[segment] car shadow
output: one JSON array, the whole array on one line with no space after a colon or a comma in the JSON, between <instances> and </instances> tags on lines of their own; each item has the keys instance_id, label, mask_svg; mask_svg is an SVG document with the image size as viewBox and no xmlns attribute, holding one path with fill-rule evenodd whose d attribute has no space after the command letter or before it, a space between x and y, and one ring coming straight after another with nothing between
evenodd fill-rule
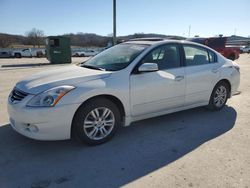
<instances>
[{"instance_id":1,"label":"car shadow","mask_svg":"<svg viewBox=\"0 0 250 188\"><path fill-rule=\"evenodd\" d=\"M237 115L236 111L231 107L227 106L220 111L214 113L203 108L197 108L133 123L133 126L122 128L110 142L102 145L91 147L78 144L72 141L59 141L49 142L35 141L24 137L14 132L9 125L0 127L0 178L1 186L6 187L49 187L54 186L77 187L81 186L84 187L119 187L125 185L158 169L166 166L172 162L177 160L186 154L196 149L201 145L225 133L234 127Z\"/></svg>"},{"instance_id":2,"label":"car shadow","mask_svg":"<svg viewBox=\"0 0 250 188\"><path fill-rule=\"evenodd\" d=\"M27 67L42 66L54 65L56 64L46 63L29 63L25 64L13 64L3 65L0 67L4 68L8 68L23 67Z\"/></svg>"}]
</instances>

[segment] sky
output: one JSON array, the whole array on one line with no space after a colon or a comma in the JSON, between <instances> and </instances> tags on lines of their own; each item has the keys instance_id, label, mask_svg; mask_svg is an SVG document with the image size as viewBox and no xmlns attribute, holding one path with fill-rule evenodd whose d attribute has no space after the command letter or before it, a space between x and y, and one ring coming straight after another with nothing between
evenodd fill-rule
<instances>
[{"instance_id":1,"label":"sky","mask_svg":"<svg viewBox=\"0 0 250 188\"><path fill-rule=\"evenodd\" d=\"M213 36L221 34L225 36L230 36L235 34L241 36L250 36L250 0L158 0L117 0L117 35L120 36L137 33L154 33L170 35L189 36L189 26L190 28L190 36L198 35L201 36ZM76 33L80 32L87 33L94 33L105 36L110 35L113 30L112 16L113 0L0 0L0 33L4 33L25 35L25 33L33 28L43 30L46 36L53 35L60 35L68 33Z\"/></svg>"}]
</instances>

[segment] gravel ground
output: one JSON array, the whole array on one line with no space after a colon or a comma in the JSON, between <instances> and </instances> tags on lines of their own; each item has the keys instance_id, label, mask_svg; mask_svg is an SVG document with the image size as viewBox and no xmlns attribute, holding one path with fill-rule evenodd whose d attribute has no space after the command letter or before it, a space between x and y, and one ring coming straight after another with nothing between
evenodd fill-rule
<instances>
[{"instance_id":1,"label":"gravel ground","mask_svg":"<svg viewBox=\"0 0 250 188\"><path fill-rule=\"evenodd\" d=\"M8 94L16 82L23 77L50 68L46 65L17 68L0 68L0 187L37 187L109 187L214 187L240 187L245 188L250 187L250 102L250 55L244 53L237 62L241 68L241 82L240 89L242 93L231 98L224 109L218 112L211 112L203 108L197 108L167 115L138 122L127 128L122 128L114 138L106 144L94 147L83 146L71 141L44 142L36 141L23 137L12 130L8 123L6 108L6 102ZM11 60L1 59L0 65L7 64L26 63L33 60L32 58L26 61L26 59ZM40 63L40 59L34 61Z\"/></svg>"}]
</instances>

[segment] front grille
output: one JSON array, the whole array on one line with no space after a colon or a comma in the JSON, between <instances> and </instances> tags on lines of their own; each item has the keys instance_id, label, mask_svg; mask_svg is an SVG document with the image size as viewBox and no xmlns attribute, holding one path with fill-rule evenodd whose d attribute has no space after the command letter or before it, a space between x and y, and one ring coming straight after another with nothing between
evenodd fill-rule
<instances>
[{"instance_id":1,"label":"front grille","mask_svg":"<svg viewBox=\"0 0 250 188\"><path fill-rule=\"evenodd\" d=\"M11 93L10 98L12 102L15 101L20 101L24 99L28 94L15 88L14 88L12 92Z\"/></svg>"}]
</instances>

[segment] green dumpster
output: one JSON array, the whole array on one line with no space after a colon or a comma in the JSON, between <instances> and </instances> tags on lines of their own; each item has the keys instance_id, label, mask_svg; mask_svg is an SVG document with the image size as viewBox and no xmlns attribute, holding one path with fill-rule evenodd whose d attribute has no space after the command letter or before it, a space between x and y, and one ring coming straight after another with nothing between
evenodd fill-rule
<instances>
[{"instance_id":1,"label":"green dumpster","mask_svg":"<svg viewBox=\"0 0 250 188\"><path fill-rule=\"evenodd\" d=\"M46 56L50 63L55 64L71 63L71 55L70 40L68 37L60 36L50 36L46 38Z\"/></svg>"}]
</instances>

